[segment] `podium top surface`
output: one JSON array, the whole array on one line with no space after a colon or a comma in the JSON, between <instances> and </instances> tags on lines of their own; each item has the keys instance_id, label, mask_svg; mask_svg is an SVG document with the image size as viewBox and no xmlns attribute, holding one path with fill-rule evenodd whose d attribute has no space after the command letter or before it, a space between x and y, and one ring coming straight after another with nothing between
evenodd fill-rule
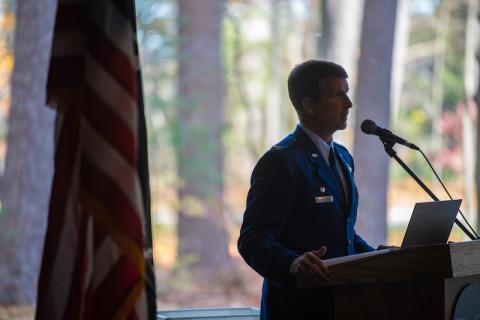
<instances>
[{"instance_id":1,"label":"podium top surface","mask_svg":"<svg viewBox=\"0 0 480 320\"><path fill-rule=\"evenodd\" d=\"M452 278L480 274L480 240L455 243L418 246L403 248L382 250L369 253L324 260L329 269L331 282L324 284L330 286L353 284L406 281L419 278ZM297 287L309 287L314 285L307 283L298 282Z\"/></svg>"}]
</instances>

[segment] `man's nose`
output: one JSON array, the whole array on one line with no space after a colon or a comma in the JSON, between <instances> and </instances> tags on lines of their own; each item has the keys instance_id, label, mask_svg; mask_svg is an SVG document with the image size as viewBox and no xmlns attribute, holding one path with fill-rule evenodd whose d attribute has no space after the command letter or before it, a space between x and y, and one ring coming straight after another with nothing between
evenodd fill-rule
<instances>
[{"instance_id":1,"label":"man's nose","mask_svg":"<svg viewBox=\"0 0 480 320\"><path fill-rule=\"evenodd\" d=\"M353 105L351 99L347 96L346 95L346 100L345 104L346 108L351 108Z\"/></svg>"}]
</instances>

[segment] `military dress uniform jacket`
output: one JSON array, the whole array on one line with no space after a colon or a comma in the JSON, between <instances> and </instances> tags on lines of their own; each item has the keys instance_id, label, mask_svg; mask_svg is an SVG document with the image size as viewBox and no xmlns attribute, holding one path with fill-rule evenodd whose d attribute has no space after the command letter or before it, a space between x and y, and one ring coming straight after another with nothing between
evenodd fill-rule
<instances>
[{"instance_id":1,"label":"military dress uniform jacket","mask_svg":"<svg viewBox=\"0 0 480 320\"><path fill-rule=\"evenodd\" d=\"M247 198L247 204L238 242L238 250L247 263L264 278L261 306L261 319L310 318L323 319L332 318L333 306L333 292L330 288L297 289L289 270L294 259L308 251L320 249L323 245L327 247L327 254L321 259L326 259L375 250L355 233L354 227L356 219L359 194L354 179L354 166L352 157L345 147L335 143L334 149L347 182L347 192L344 197L342 187L315 145L302 129L297 126L296 130L267 152L258 162L252 174L251 185Z\"/></svg>"}]
</instances>

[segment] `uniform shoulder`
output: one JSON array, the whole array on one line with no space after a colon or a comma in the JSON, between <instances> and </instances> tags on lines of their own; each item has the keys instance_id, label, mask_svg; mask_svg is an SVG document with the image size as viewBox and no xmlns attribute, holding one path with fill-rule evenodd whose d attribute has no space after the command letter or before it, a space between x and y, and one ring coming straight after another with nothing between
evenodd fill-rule
<instances>
[{"instance_id":1,"label":"uniform shoulder","mask_svg":"<svg viewBox=\"0 0 480 320\"><path fill-rule=\"evenodd\" d=\"M338 150L344 154L348 154L350 157L351 155L347 148L344 146L336 142L335 141L335 146Z\"/></svg>"},{"instance_id":2,"label":"uniform shoulder","mask_svg":"<svg viewBox=\"0 0 480 320\"><path fill-rule=\"evenodd\" d=\"M292 165L292 159L295 159L297 141L291 134L278 143L274 145L266 152L261 156L256 165L252 174L252 176L275 175L281 173L290 172Z\"/></svg>"},{"instance_id":3,"label":"uniform shoulder","mask_svg":"<svg viewBox=\"0 0 480 320\"><path fill-rule=\"evenodd\" d=\"M298 145L296 138L291 134L290 134L281 141L274 145L270 150L270 151L275 152L284 152L291 149L296 146Z\"/></svg>"},{"instance_id":4,"label":"uniform shoulder","mask_svg":"<svg viewBox=\"0 0 480 320\"><path fill-rule=\"evenodd\" d=\"M337 151L342 157L344 159L353 167L354 166L354 162L353 157L346 147L342 145L335 142L335 147Z\"/></svg>"}]
</instances>

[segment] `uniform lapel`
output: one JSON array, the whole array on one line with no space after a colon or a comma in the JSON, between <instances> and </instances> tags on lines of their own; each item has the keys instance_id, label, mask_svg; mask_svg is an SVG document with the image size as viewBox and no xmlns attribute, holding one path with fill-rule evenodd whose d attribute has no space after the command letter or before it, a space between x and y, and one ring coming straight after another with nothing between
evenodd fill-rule
<instances>
[{"instance_id":1,"label":"uniform lapel","mask_svg":"<svg viewBox=\"0 0 480 320\"><path fill-rule=\"evenodd\" d=\"M346 207L345 200L344 202L343 191L339 188L342 188L333 173L328 164L320 153L320 152L314 144L302 129L298 125L294 133L294 134L300 143L304 148L308 158L314 165L316 173L325 181L329 188L332 190L334 197L336 197L343 206Z\"/></svg>"},{"instance_id":2,"label":"uniform lapel","mask_svg":"<svg viewBox=\"0 0 480 320\"><path fill-rule=\"evenodd\" d=\"M342 152L336 151L339 149L336 147L334 148L337 158L341 161L339 161L342 168L341 169L346 180L347 184L347 194L344 196L348 197L348 201L347 199L345 199L348 205L349 203L349 208L351 207L353 199L352 197L354 192L353 187L353 170L352 168L347 162L341 153Z\"/></svg>"}]
</instances>

